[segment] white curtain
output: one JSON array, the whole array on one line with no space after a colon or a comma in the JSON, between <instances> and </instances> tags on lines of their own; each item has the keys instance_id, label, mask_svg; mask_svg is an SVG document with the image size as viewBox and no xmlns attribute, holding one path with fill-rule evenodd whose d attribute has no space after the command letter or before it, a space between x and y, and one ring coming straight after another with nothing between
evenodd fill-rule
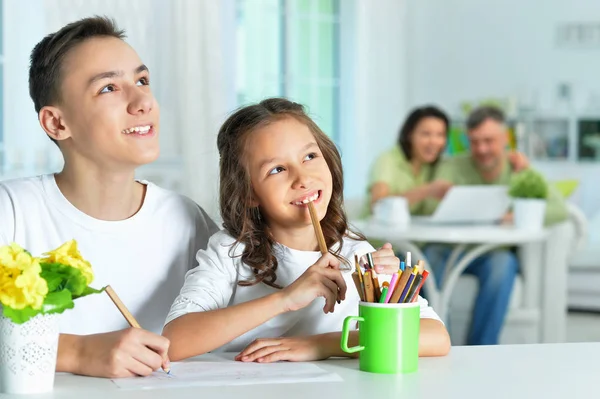
<instances>
[{"instance_id":1,"label":"white curtain","mask_svg":"<svg viewBox=\"0 0 600 399\"><path fill-rule=\"evenodd\" d=\"M161 107L161 157L154 164L141 168L139 176L179 191L196 201L214 218L218 218L218 156L216 148L216 138L218 129L232 106L233 76L227 76L230 63L225 62L226 54L232 54L231 46L226 46L227 32L235 29L233 17L224 14L234 12L230 2L208 0L45 0L47 32L53 32L68 23L84 17L96 15L106 15L115 19L119 27L126 30L127 42L134 47L151 72L152 87Z\"/></svg>"},{"instance_id":2,"label":"white curtain","mask_svg":"<svg viewBox=\"0 0 600 399\"><path fill-rule=\"evenodd\" d=\"M174 38L171 48L174 70L173 76L175 85L180 88L179 94L175 99L175 107L177 111L177 126L180 133L181 152L185 161L185 180L184 191L200 203L214 219L218 214L218 154L216 146L217 131L227 114L227 101L224 50L224 39L221 24L224 19L222 13L222 2L211 0L197 1L193 0L181 1L171 1L173 10L172 21ZM233 75L228 78L233 80Z\"/></svg>"}]
</instances>

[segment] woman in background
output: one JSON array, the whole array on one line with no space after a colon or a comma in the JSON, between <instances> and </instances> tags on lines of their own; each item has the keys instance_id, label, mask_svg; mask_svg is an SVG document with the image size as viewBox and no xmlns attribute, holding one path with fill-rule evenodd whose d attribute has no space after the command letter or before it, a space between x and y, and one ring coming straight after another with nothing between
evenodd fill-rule
<instances>
[{"instance_id":1,"label":"woman in background","mask_svg":"<svg viewBox=\"0 0 600 399\"><path fill-rule=\"evenodd\" d=\"M449 128L449 119L443 111L433 106L424 106L415 109L409 114L400 130L397 145L380 155L373 165L369 179L368 196L369 214L376 202L383 198L391 196L401 196L407 199L411 215L426 215L431 213L436 206L428 206L428 200L438 200L442 199L452 184L442 180L434 181L435 169L446 146Z\"/></svg>"}]
</instances>

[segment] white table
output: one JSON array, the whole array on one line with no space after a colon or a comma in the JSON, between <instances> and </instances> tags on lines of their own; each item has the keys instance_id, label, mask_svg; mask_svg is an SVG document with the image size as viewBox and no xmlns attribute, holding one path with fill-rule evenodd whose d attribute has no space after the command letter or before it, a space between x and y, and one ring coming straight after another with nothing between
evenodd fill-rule
<instances>
[{"instance_id":1,"label":"white table","mask_svg":"<svg viewBox=\"0 0 600 399\"><path fill-rule=\"evenodd\" d=\"M428 297L432 305L441 318L446 320L451 296L459 277L472 261L480 255L503 246L520 246L521 270L525 280L524 299L524 307L539 310L542 326L548 325L557 326L564 331L564 323L554 322L554 320L563 320L565 315L557 315L557 312L565 312L560 307L552 306L556 297L545 293L566 292L566 279L553 274L555 278L551 280L546 278L548 273L562 273L566 275L566 265L555 264L558 271L543 269L544 261L548 256L549 245L545 245L550 234L548 230L533 232L502 225L442 225L415 223L406 228L391 227L370 220L352 221L352 225L369 238L384 240L401 249L411 251L413 255L413 263L422 258L427 264L426 258L416 243L421 242L453 244L455 248L447 262L446 268L447 272L439 290L435 283L435 275L426 281ZM540 342L552 342L561 341L561 331L553 334L540 328L538 334Z\"/></svg>"},{"instance_id":2,"label":"white table","mask_svg":"<svg viewBox=\"0 0 600 399\"><path fill-rule=\"evenodd\" d=\"M516 398L533 398L556 399L596 397L600 352L600 343L579 344L511 345L481 347L454 347L448 356L441 358L420 358L418 372L406 375L378 375L358 371L358 360L338 359L316 362L318 366L338 374L344 381L340 382L180 388L139 391L120 390L109 380L62 374L57 375L53 394L29 396L35 398L119 399L123 398L134 399L150 398L155 399L202 399L209 398L262 399L288 399L301 398L305 399L334 398L350 399L401 398L406 399L429 398L435 399L448 398L466 399L475 398L497 399ZM0 395L4 399L21 399L28 396ZM216 355L206 355L199 358L214 361L218 359ZM231 359L234 354L224 354L220 359Z\"/></svg>"}]
</instances>

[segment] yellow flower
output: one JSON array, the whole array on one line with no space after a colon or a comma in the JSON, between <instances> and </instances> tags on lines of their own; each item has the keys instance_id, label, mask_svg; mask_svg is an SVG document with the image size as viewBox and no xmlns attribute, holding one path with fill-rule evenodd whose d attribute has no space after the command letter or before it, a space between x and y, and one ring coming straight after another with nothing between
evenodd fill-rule
<instances>
[{"instance_id":1,"label":"yellow flower","mask_svg":"<svg viewBox=\"0 0 600 399\"><path fill-rule=\"evenodd\" d=\"M11 308L18 310L29 306L36 310L41 308L46 295L48 291L47 283L40 275L41 271L41 267L38 260L34 258L22 248L13 243L7 246L0 247L0 303Z\"/></svg>"},{"instance_id":2,"label":"yellow flower","mask_svg":"<svg viewBox=\"0 0 600 399\"><path fill-rule=\"evenodd\" d=\"M92 282L94 278L91 264L82 257L77 247L77 243L74 239L65 243L58 248L45 254L41 261L49 263L61 263L80 270L83 275L86 279L88 285Z\"/></svg>"}]
</instances>

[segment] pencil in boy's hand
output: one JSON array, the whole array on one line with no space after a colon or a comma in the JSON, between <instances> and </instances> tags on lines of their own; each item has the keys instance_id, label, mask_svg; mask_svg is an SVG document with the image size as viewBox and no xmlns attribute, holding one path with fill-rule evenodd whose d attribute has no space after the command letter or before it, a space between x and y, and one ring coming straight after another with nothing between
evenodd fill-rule
<instances>
[{"instance_id":1,"label":"pencil in boy's hand","mask_svg":"<svg viewBox=\"0 0 600 399\"><path fill-rule=\"evenodd\" d=\"M141 328L140 324L137 321L124 304L109 284L105 289L105 291L110 298L124 317L130 326L134 328ZM162 366L163 370L168 374L170 374L170 368ZM166 360L168 361L168 356Z\"/></svg>"},{"instance_id":2,"label":"pencil in boy's hand","mask_svg":"<svg viewBox=\"0 0 600 399\"><path fill-rule=\"evenodd\" d=\"M106 292L118 309L122 314L130 326L136 328L142 328L134 317L129 311L109 284L105 289Z\"/></svg>"}]
</instances>

